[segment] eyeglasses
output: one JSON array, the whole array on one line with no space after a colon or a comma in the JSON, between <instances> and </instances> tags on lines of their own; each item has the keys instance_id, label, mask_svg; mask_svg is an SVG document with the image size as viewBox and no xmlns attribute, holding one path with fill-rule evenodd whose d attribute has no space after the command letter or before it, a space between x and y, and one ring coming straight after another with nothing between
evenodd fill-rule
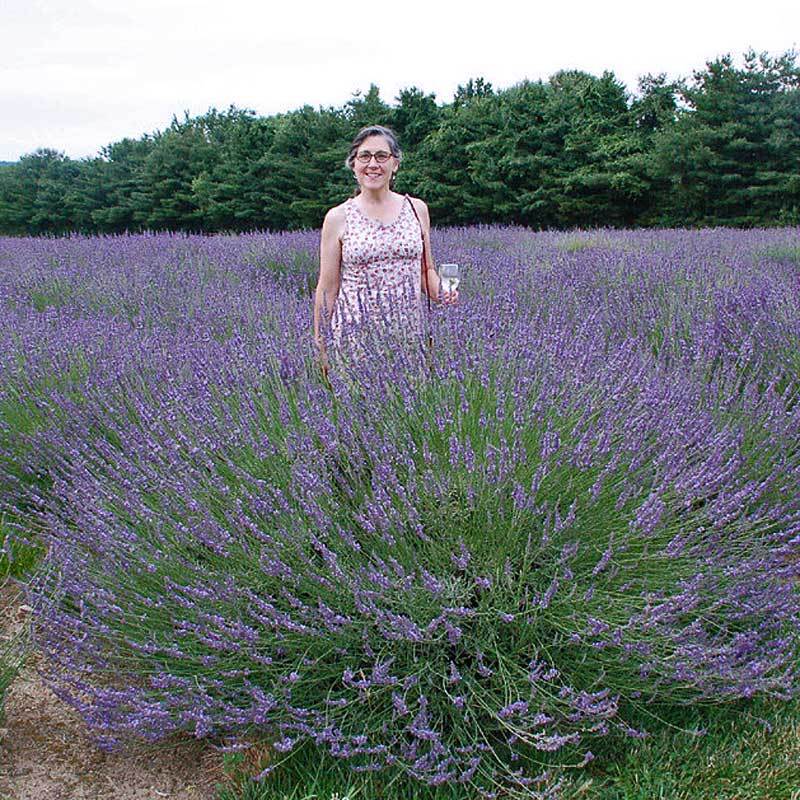
<instances>
[{"instance_id":1,"label":"eyeglasses","mask_svg":"<svg viewBox=\"0 0 800 800\"><path fill-rule=\"evenodd\" d=\"M374 155L376 162L380 164L385 163L392 155L391 153L384 151L379 151L373 154L369 151L361 151L356 155L356 159L361 163L368 164Z\"/></svg>"}]
</instances>

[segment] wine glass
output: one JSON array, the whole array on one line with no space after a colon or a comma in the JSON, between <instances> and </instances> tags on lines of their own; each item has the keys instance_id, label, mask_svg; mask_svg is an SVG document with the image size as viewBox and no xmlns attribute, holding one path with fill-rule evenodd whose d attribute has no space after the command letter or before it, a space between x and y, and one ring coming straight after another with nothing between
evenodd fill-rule
<instances>
[{"instance_id":1,"label":"wine glass","mask_svg":"<svg viewBox=\"0 0 800 800\"><path fill-rule=\"evenodd\" d=\"M440 265L439 272L442 292L451 293L457 289L460 282L460 274L459 265L455 263L445 263Z\"/></svg>"}]
</instances>

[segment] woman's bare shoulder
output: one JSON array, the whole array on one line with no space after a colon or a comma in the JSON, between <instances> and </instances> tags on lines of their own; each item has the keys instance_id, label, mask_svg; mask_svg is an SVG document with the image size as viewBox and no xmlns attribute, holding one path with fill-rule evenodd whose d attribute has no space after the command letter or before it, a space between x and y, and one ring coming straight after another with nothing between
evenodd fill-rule
<instances>
[{"instance_id":1,"label":"woman's bare shoulder","mask_svg":"<svg viewBox=\"0 0 800 800\"><path fill-rule=\"evenodd\" d=\"M429 213L427 205L422 199L408 195L409 199L413 205L419 215L424 219L429 219Z\"/></svg>"},{"instance_id":2,"label":"woman's bare shoulder","mask_svg":"<svg viewBox=\"0 0 800 800\"><path fill-rule=\"evenodd\" d=\"M331 208L326 212L323 224L323 227L335 234L338 239L344 233L345 227L346 213L345 209L348 201L344 202Z\"/></svg>"}]
</instances>

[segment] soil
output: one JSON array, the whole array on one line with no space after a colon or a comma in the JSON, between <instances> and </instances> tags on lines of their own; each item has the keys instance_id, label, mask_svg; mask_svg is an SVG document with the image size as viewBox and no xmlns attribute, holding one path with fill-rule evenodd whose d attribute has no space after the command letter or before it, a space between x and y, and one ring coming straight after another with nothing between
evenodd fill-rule
<instances>
[{"instance_id":1,"label":"soil","mask_svg":"<svg viewBox=\"0 0 800 800\"><path fill-rule=\"evenodd\" d=\"M175 800L214 800L216 784L224 783L221 754L203 742L188 738L155 748L145 745L109 755L95 747L86 734L86 728L79 714L53 695L42 682L36 670L37 656L34 652L6 694L4 719L0 725L0 800L154 800L169 798ZM7 635L25 625L27 610L16 588L10 583L0 586L0 636Z\"/></svg>"}]
</instances>

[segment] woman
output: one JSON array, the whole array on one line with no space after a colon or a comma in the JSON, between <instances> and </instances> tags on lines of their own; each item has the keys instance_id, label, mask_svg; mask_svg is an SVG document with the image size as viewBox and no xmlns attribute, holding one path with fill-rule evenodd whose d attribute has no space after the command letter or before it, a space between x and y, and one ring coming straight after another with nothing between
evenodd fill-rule
<instances>
[{"instance_id":1,"label":"woman","mask_svg":"<svg viewBox=\"0 0 800 800\"><path fill-rule=\"evenodd\" d=\"M322 327L322 317L329 318L334 347L368 342L371 329L381 323L383 332L390 330L406 344L423 335L422 295L426 292L432 301L440 301L440 283L432 258L430 243L430 219L426 204L421 200L394 192L392 187L403 155L394 132L382 125L364 127L353 139L345 164L353 173L358 185L356 195L326 212L321 233L320 270L314 305L314 337L319 349L323 372L327 375L328 361ZM445 305L457 302L458 292L444 293L441 300ZM423 245L425 249L427 272L422 267Z\"/></svg>"}]
</instances>

